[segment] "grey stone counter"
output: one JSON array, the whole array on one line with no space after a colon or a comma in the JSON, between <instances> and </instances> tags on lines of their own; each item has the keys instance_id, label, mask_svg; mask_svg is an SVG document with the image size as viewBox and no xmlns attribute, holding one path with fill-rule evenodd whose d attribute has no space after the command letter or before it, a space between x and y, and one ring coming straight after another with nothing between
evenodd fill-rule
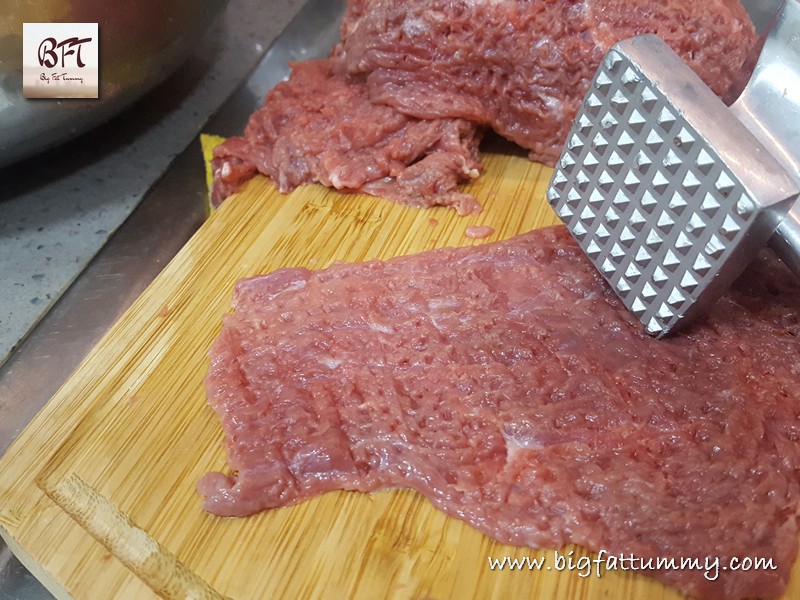
<instances>
[{"instance_id":1,"label":"grey stone counter","mask_svg":"<svg viewBox=\"0 0 800 600\"><path fill-rule=\"evenodd\" d=\"M221 17L198 45L196 51L178 71L130 108L100 127L52 151L0 171L0 364L74 279L114 231L124 221L148 189L168 167L172 159L195 137L205 122L250 71L264 51L302 6L305 0L230 0Z\"/></svg>"}]
</instances>

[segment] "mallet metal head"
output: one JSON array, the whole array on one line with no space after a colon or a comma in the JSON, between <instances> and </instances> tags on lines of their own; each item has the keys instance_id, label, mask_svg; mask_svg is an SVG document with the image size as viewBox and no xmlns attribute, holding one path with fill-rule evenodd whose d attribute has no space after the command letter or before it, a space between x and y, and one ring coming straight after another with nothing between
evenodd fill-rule
<instances>
[{"instance_id":1,"label":"mallet metal head","mask_svg":"<svg viewBox=\"0 0 800 600\"><path fill-rule=\"evenodd\" d=\"M626 40L613 47L603 60L575 120L546 194L549 202L596 267L650 334L661 338L708 309L774 234L798 195L798 180L723 102L657 36L647 35Z\"/></svg>"}]
</instances>

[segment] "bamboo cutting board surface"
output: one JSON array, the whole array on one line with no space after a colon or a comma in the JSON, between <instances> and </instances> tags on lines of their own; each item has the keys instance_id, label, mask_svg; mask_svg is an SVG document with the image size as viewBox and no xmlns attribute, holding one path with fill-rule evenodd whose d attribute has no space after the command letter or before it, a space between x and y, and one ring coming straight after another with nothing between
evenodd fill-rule
<instances>
[{"instance_id":1,"label":"bamboo cutting board surface","mask_svg":"<svg viewBox=\"0 0 800 600\"><path fill-rule=\"evenodd\" d=\"M497 230L488 240L499 239L558 221L543 199L551 171L527 160L521 152L499 142L485 155L486 173L468 188L485 207L482 214L459 218L452 209L408 209L369 196L341 194L310 185L284 197L261 177L217 211L109 332L0 461L0 532L21 560L59 597L92 598L387 598L679 598L680 594L644 577L615 570L581 577L582 571L557 570L554 553L500 545L461 522L443 515L416 492L393 490L374 493L332 492L293 507L269 511L245 519L222 519L203 513L194 485L209 470L226 470L222 431L216 416L206 404L203 381L208 365L207 352L227 312L234 284L239 278L288 266L322 268L336 260L356 261L400 255L438 247L480 243L464 236L467 225L486 224ZM491 571L489 557L544 558L552 570ZM572 547L560 550L576 560L588 553ZM787 597L800 597L797 570Z\"/></svg>"}]
</instances>

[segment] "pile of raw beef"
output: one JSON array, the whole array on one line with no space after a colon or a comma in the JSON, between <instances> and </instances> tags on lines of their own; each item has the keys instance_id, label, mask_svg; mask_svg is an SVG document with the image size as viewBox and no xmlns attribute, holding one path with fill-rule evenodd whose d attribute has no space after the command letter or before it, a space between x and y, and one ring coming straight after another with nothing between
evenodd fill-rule
<instances>
[{"instance_id":1,"label":"pile of raw beef","mask_svg":"<svg viewBox=\"0 0 800 600\"><path fill-rule=\"evenodd\" d=\"M212 201L216 206L257 173L269 176L284 193L304 183L317 182L340 190L361 191L412 206L452 205L461 215L481 211L475 198L459 191L458 183L478 177L482 169L478 150L482 135L489 129L529 150L530 159L551 165L558 156L576 111L603 55L618 40L645 33L655 33L664 39L717 94L725 92L754 42L754 28L738 0L414 0L351 0L342 26L341 41L326 60L293 63L291 77L268 94L264 106L252 116L243 136L230 139L214 152Z\"/></svg>"}]
</instances>

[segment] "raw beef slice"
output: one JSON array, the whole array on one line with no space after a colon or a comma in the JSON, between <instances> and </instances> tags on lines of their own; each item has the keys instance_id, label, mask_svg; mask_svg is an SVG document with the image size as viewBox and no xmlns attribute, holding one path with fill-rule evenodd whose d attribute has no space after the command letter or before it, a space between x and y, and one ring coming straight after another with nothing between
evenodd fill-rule
<instances>
[{"instance_id":1,"label":"raw beef slice","mask_svg":"<svg viewBox=\"0 0 800 600\"><path fill-rule=\"evenodd\" d=\"M473 197L458 191L459 182L477 177L482 167L478 155L480 134L476 125L462 119L422 119L406 116L390 106L371 103L364 84L347 76L342 65L334 59L293 63L290 80L277 85L268 95L264 106L251 116L243 137L231 138L215 149L212 165L214 176L212 203L217 206L257 173L267 175L277 183L281 192L289 192L301 184L315 182L340 190L361 191L413 206L451 205L461 214L476 212L481 208Z\"/></svg>"},{"instance_id":2,"label":"raw beef slice","mask_svg":"<svg viewBox=\"0 0 800 600\"><path fill-rule=\"evenodd\" d=\"M227 436L229 474L209 473L198 484L206 510L218 515L244 515L292 504L331 489L370 491L394 487L409 487L426 495L435 506L505 543L556 548L572 541L592 550L641 557L719 557L723 566L731 556L773 558L777 570L720 571L719 579L709 582L701 571L653 571L651 575L698 597L731 598L778 595L785 587L796 552L800 456L800 286L772 256L759 258L707 318L678 337L659 341L646 336L563 228L550 228L478 247L439 250L380 262L335 265L325 270L285 269L238 283L233 307L214 346L206 391Z\"/></svg>"},{"instance_id":3,"label":"raw beef slice","mask_svg":"<svg viewBox=\"0 0 800 600\"><path fill-rule=\"evenodd\" d=\"M718 95L726 92L756 39L753 25L738 0L476 0L350 0L342 31L343 42L338 51L352 73L365 74L372 101L390 105L409 115L424 118L462 118L491 126L497 133L530 150L530 159L552 165L559 155L578 108L601 59L615 42L644 33L657 33Z\"/></svg>"}]
</instances>

